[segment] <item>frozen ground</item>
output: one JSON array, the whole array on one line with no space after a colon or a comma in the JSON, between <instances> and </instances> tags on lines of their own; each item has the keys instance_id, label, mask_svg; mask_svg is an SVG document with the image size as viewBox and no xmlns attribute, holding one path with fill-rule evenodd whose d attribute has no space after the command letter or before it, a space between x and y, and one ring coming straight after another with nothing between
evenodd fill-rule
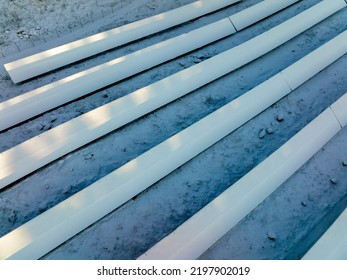
<instances>
[{"instance_id":1,"label":"frozen ground","mask_svg":"<svg viewBox=\"0 0 347 280\"><path fill-rule=\"evenodd\" d=\"M148 189L45 256L44 259L135 259L204 206L273 152L347 91L347 56L345 55L292 93L207 150ZM266 55L230 74L154 112L149 114L54 162L0 191L0 237L94 182L154 146L237 97L280 71L343 31L347 29L347 10L344 9ZM293 176L226 235L200 257L204 259L299 259L328 227L347 205L347 168L341 164L347 157L347 130L344 129ZM241 32L99 91L40 116L6 131L0 133L0 152L103 104L107 103L155 81L159 80L254 37L320 1L305 0ZM101 63L225 17L260 1L246 0L240 3L186 24L99 55L18 85L13 85L4 69L0 70L0 101L4 100ZM13 1L1 1L1 12L5 8L14 10L20 19L1 16L0 30L7 42L25 40L17 36L18 27L12 20L19 21L21 28L31 28L32 18L35 14L35 25L46 29L47 34L54 32L55 26L63 27L96 7L96 1L67 1L65 8L46 2L16 1L17 8L13 7ZM113 13L64 37L0 60L1 64L43 49L164 11L193 1L153 1L132 0L115 9ZM258 135L261 129L272 128L273 132L260 139ZM40 5L45 7L39 15L35 13ZM282 123L275 120L279 114L284 116ZM268 238L268 234L277 236L273 241ZM337 185L331 183L332 177L337 179ZM99 8L104 1L98 0Z\"/></svg>"}]
</instances>

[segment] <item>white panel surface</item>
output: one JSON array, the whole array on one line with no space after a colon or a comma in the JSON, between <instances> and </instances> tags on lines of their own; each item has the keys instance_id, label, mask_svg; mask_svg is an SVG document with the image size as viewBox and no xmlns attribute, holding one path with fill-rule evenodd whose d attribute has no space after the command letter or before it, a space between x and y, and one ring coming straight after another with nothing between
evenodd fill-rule
<instances>
[{"instance_id":1,"label":"white panel surface","mask_svg":"<svg viewBox=\"0 0 347 280\"><path fill-rule=\"evenodd\" d=\"M0 239L0 258L19 259L32 259L40 257L121 205L162 178L236 129L291 91L281 73L272 78L189 127L121 167L115 171L32 220L6 235ZM319 123L320 130L316 137L311 137L310 141L299 143L301 147L315 147L327 138L327 134L341 128L331 110L323 114ZM288 159L287 165L280 170L290 169L292 162ZM290 150L290 147L282 148L282 157ZM271 180L284 177L272 175ZM294 162L300 162L300 156ZM308 127L317 127L312 124ZM298 145L298 140L296 140L295 145ZM302 155L307 150L301 151ZM311 128L310 133L314 133Z\"/></svg>"},{"instance_id":2,"label":"white panel surface","mask_svg":"<svg viewBox=\"0 0 347 280\"><path fill-rule=\"evenodd\" d=\"M343 96L333 104L331 106L332 109L337 118L341 125L342 126L346 126L347 124L347 94L343 94L345 95Z\"/></svg>"},{"instance_id":3,"label":"white panel surface","mask_svg":"<svg viewBox=\"0 0 347 280\"><path fill-rule=\"evenodd\" d=\"M0 239L0 258L18 259L31 259L40 257L118 207L192 158L240 126L285 95L291 91L283 77L282 72L275 76L252 90L191 126L126 164L102 179L1 238ZM253 59L258 55L273 48L272 44L267 45L264 43L259 46L260 50L247 57L239 56L247 53L252 45L247 42L260 43L265 39L274 38L275 45L281 44L302 30L302 26L294 28L295 32L284 23L283 29L277 27L257 39L246 42L247 47L240 46L221 55L212 58L203 63L194 66L187 72L183 71L169 78L171 83L183 85L177 92L188 92L202 84L197 77L206 83L213 80L241 64ZM331 110L327 110L320 118L318 133L316 125L309 124L311 134L317 132L317 137L313 137L302 145L302 153L309 157L312 152L311 147L316 147L325 141L341 127ZM284 167L278 166L280 173L294 167L289 159ZM292 151L290 146L283 149L279 157L282 158ZM305 27L311 26L318 19L313 15L313 20L305 21ZM140 104L146 102L146 97L141 96L134 100ZM104 115L97 120L102 124L107 117L107 110ZM158 89L162 89L165 85L159 82L153 85ZM278 180L277 174L262 183ZM280 36L284 30L288 32L288 36ZM301 154L295 161L300 163ZM226 58L230 61L230 65L225 63ZM273 37L278 34L280 39ZM307 11L306 16L311 15Z\"/></svg>"},{"instance_id":4,"label":"white panel surface","mask_svg":"<svg viewBox=\"0 0 347 280\"><path fill-rule=\"evenodd\" d=\"M0 131L34 116L80 97L111 84L143 71L212 42L232 34L236 31L228 19L224 19L219 21L174 38L156 44L122 57L78 73L11 99L4 102L0 103Z\"/></svg>"},{"instance_id":5,"label":"white panel surface","mask_svg":"<svg viewBox=\"0 0 347 280\"><path fill-rule=\"evenodd\" d=\"M178 98L203 85L208 83L256 58L264 52L276 46L281 42L277 41L275 46L269 46L260 53L258 48L254 48L252 44L259 45L265 37L270 37L263 34L254 39L226 52L186 69L156 83L141 89L120 99L105 105L81 116L69 122L42 134L0 154L0 189L35 170L73 150L96 139L125 124L169 102ZM15 117L18 112L11 112L2 102L0 109L1 124L6 120L5 115L1 115L5 111L11 116ZM335 51L340 49L332 48L330 58L336 58ZM325 59L324 62L326 66L333 61ZM30 106L26 105L25 112L29 111ZM301 74L308 79L310 75ZM334 42L328 45L333 46ZM7 118L9 122L12 118ZM275 33L278 30L276 26ZM310 70L311 74L315 72Z\"/></svg>"},{"instance_id":6,"label":"white panel surface","mask_svg":"<svg viewBox=\"0 0 347 280\"><path fill-rule=\"evenodd\" d=\"M200 0L176 9L163 13L138 21L76 41L12 62L4 65L13 81L17 83L58 68L71 63L91 56L115 47L122 45L188 21L240 1L241 0Z\"/></svg>"},{"instance_id":7,"label":"white panel surface","mask_svg":"<svg viewBox=\"0 0 347 280\"><path fill-rule=\"evenodd\" d=\"M280 76L276 76L263 84L213 113L131 161L105 177L59 204L0 239L0 258L12 258L27 259L38 258L99 219L171 172L237 128L264 109L279 98L291 91L286 83ZM20 237L24 231L31 238L21 239Z\"/></svg>"},{"instance_id":8,"label":"white panel surface","mask_svg":"<svg viewBox=\"0 0 347 280\"><path fill-rule=\"evenodd\" d=\"M335 117L329 108L280 148L228 189L170 234L145 253L139 259L143 260L148 259L196 259L264 200L283 183L325 144L341 129Z\"/></svg>"},{"instance_id":9,"label":"white panel surface","mask_svg":"<svg viewBox=\"0 0 347 280\"><path fill-rule=\"evenodd\" d=\"M330 61L335 60L345 54L347 47L347 31L343 31L339 36L324 45L317 50L312 52L311 56L301 60L294 64L289 68L283 71L283 73L290 87L294 90L303 83L303 81L307 80L307 77L312 77L326 67L326 61ZM303 68L306 71L302 71Z\"/></svg>"},{"instance_id":10,"label":"white panel surface","mask_svg":"<svg viewBox=\"0 0 347 280\"><path fill-rule=\"evenodd\" d=\"M243 29L249 26L258 21L267 17L269 13L275 13L286 7L299 1L300 0L287 0L283 1L273 0L265 0L245 10L244 14L236 14L229 17L235 27L238 31Z\"/></svg>"},{"instance_id":11,"label":"white panel surface","mask_svg":"<svg viewBox=\"0 0 347 280\"><path fill-rule=\"evenodd\" d=\"M307 260L347 260L347 208L344 211L333 224L314 245L304 256L302 259Z\"/></svg>"},{"instance_id":12,"label":"white panel surface","mask_svg":"<svg viewBox=\"0 0 347 280\"><path fill-rule=\"evenodd\" d=\"M4 102L0 104L0 131L12 126L46 111L73 100L99 89L116 82L173 58L192 50L231 34L236 31L229 19L224 19L188 33L149 47L126 56L111 61L60 80ZM245 52L246 63L262 54L257 55L257 49L248 44L251 60ZM249 16L248 9L254 9L253 6L238 13L240 18ZM265 17L270 15L275 11L271 9L266 13L263 11L261 15ZM246 21L255 23L260 17L252 17ZM283 8L291 2L283 2L281 6ZM256 44L263 38L259 38L258 42L253 42ZM267 46L271 46L271 42L268 42ZM254 6L262 5L262 2ZM227 74L224 71L221 75ZM256 56L251 55L255 52Z\"/></svg>"}]
</instances>

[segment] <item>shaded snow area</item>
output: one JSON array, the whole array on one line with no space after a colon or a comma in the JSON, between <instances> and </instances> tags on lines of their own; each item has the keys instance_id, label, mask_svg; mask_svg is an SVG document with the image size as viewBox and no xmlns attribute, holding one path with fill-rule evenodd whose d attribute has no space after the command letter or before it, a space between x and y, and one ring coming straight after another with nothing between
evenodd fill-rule
<instances>
[{"instance_id":1,"label":"shaded snow area","mask_svg":"<svg viewBox=\"0 0 347 280\"><path fill-rule=\"evenodd\" d=\"M111 213L46 255L42 259L135 259L175 229L276 150L347 91L347 56L345 55L287 96L205 151ZM185 128L266 80L347 29L347 9L343 9L320 23L262 57L227 75L57 160L0 191L0 236L4 235L91 184ZM202 255L200 259L300 259L333 222L347 205L347 167L342 164L347 158L347 128L344 129L261 204ZM16 1L4 0L0 2L0 46L28 39L16 32L21 29L30 34L35 30L44 30L47 34L54 33L56 28L63 28L92 11L115 4L113 12L66 35L13 55L0 58L2 64L33 53L193 2L189 1L136 0L123 2L98 0L34 1L24 0ZM74 101L0 133L0 153L73 118L240 44L270 29L319 2L319 0L304 0L240 32ZM15 86L2 66L0 70L0 102L62 78L218 20L261 1L257 0L246 0L185 24L106 52Z\"/></svg>"}]
</instances>

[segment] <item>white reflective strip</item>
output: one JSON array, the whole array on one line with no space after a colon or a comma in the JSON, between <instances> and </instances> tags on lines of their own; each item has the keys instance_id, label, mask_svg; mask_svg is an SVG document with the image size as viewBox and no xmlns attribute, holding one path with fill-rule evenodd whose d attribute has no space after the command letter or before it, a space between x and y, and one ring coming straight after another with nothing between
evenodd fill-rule
<instances>
[{"instance_id":1,"label":"white reflective strip","mask_svg":"<svg viewBox=\"0 0 347 280\"><path fill-rule=\"evenodd\" d=\"M0 103L0 130L2 130L51 109L121 80L188 52L232 34L236 31L228 19L224 19L219 21L182 35L162 42L111 61L78 73L11 99L4 102Z\"/></svg>"},{"instance_id":2,"label":"white reflective strip","mask_svg":"<svg viewBox=\"0 0 347 280\"><path fill-rule=\"evenodd\" d=\"M314 245L304 256L302 259L305 260L347 260L347 209L345 209L343 213L339 216L333 224Z\"/></svg>"},{"instance_id":3,"label":"white reflective strip","mask_svg":"<svg viewBox=\"0 0 347 280\"><path fill-rule=\"evenodd\" d=\"M292 5L300 0L289 0L285 1L271 0L266 1L262 1L256 5L246 9L244 14L240 14L238 13L229 17L235 27L238 31L243 29L262 19L266 18L268 16L269 12L274 13L280 11L284 5L287 6Z\"/></svg>"},{"instance_id":4,"label":"white reflective strip","mask_svg":"<svg viewBox=\"0 0 347 280\"><path fill-rule=\"evenodd\" d=\"M17 83L58 68L71 63L130 42L169 28L201 16L210 13L227 6L240 1L241 0L200 0L176 9L163 13L138 21L76 41L12 62L4 65L13 81Z\"/></svg>"},{"instance_id":5,"label":"white reflective strip","mask_svg":"<svg viewBox=\"0 0 347 280\"><path fill-rule=\"evenodd\" d=\"M31 259L40 257L118 207L192 158L231 132L269 106L263 99L273 103L278 99L286 95L290 90L281 73L280 73L251 91L230 103L196 123L121 167L112 173L23 225L0 239L0 258L17 259ZM330 114L339 128L336 118L330 110ZM323 135L312 141L322 141ZM209 60L222 62L218 58ZM240 106L246 101L246 106ZM333 130L333 125L328 126ZM243 50L240 46L238 51Z\"/></svg>"},{"instance_id":6,"label":"white reflective strip","mask_svg":"<svg viewBox=\"0 0 347 280\"><path fill-rule=\"evenodd\" d=\"M314 52L311 56L301 60L294 64L289 68L283 71L283 74L292 90L296 89L299 86L305 81L307 80L307 77L312 77L326 67L326 61L331 61L335 60L345 54L347 46L347 32L345 31L339 36L329 42L322 47L319 52Z\"/></svg>"},{"instance_id":7,"label":"white reflective strip","mask_svg":"<svg viewBox=\"0 0 347 280\"><path fill-rule=\"evenodd\" d=\"M231 34L236 31L228 19L224 19L215 23L211 24L188 33L149 47L131 54L78 73L73 75L6 101L0 104L0 131L10 127L37 115L85 95L135 74L192 50ZM248 44L250 54L257 52L257 49ZM248 15L247 9L238 13L241 17L245 12ZM262 16L271 15L272 10ZM283 2L283 8L289 3ZM251 56L245 53L244 58ZM247 63L253 59L246 59ZM270 41L267 45L271 46ZM252 20L258 20L257 17Z\"/></svg>"},{"instance_id":8,"label":"white reflective strip","mask_svg":"<svg viewBox=\"0 0 347 280\"><path fill-rule=\"evenodd\" d=\"M342 126L346 126L347 124L347 94L345 94L345 95L333 104L331 106L332 109L337 118L341 125Z\"/></svg>"},{"instance_id":9,"label":"white reflective strip","mask_svg":"<svg viewBox=\"0 0 347 280\"><path fill-rule=\"evenodd\" d=\"M273 192L283 183L337 133L341 128L330 108L329 108L320 115L280 148L215 199L140 257L141 260L150 259L196 259L239 222Z\"/></svg>"},{"instance_id":10,"label":"white reflective strip","mask_svg":"<svg viewBox=\"0 0 347 280\"><path fill-rule=\"evenodd\" d=\"M196 123L131 161L95 183L8 234L0 239L0 258L19 259L34 259L40 257L118 207L168 174L252 118L272 104L289 93L290 89L281 73L280 73ZM314 146L315 141L320 142L324 137L312 137L307 145ZM335 116L330 111L330 115L338 126L340 128ZM335 127L329 124L332 129Z\"/></svg>"},{"instance_id":11,"label":"white reflective strip","mask_svg":"<svg viewBox=\"0 0 347 280\"><path fill-rule=\"evenodd\" d=\"M268 81L184 130L165 141L88 187L0 239L0 258L15 258L24 259L38 258L124 203L192 158L253 117L266 107L290 91L289 87L279 75ZM24 231L30 238L20 239Z\"/></svg>"},{"instance_id":12,"label":"white reflective strip","mask_svg":"<svg viewBox=\"0 0 347 280\"><path fill-rule=\"evenodd\" d=\"M247 48L243 48L244 44L178 73L117 100L98 108L12 148L4 152L0 158L0 189L35 170L73 150L98 138L143 115L180 97L199 87L212 81L229 72L234 70L260 55L250 42L246 42ZM2 125L15 121L17 116L23 117L30 112L28 103L24 108L20 114L15 110L15 106L6 108L2 112L0 103L0 117ZM42 110L45 100L38 99ZM251 42L256 44L264 37ZM255 52L253 56L245 56L250 53ZM77 92L78 86L71 93ZM60 98L60 92L55 102ZM14 103L13 99L7 102Z\"/></svg>"}]
</instances>

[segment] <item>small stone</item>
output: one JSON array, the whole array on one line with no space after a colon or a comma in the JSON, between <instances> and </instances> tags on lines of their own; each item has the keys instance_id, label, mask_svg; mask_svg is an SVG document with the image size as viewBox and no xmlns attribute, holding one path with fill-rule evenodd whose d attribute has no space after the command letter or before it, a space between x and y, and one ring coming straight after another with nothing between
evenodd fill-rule
<instances>
[{"instance_id":1,"label":"small stone","mask_svg":"<svg viewBox=\"0 0 347 280\"><path fill-rule=\"evenodd\" d=\"M266 133L265 129L262 129L259 133L258 135L259 139L263 139L265 137Z\"/></svg>"},{"instance_id":2,"label":"small stone","mask_svg":"<svg viewBox=\"0 0 347 280\"><path fill-rule=\"evenodd\" d=\"M8 220L10 223L15 224L15 223L17 220L17 213L18 212L14 211L12 212L12 216L9 217Z\"/></svg>"},{"instance_id":3,"label":"small stone","mask_svg":"<svg viewBox=\"0 0 347 280\"><path fill-rule=\"evenodd\" d=\"M267 235L270 240L274 241L277 237L277 235L273 232L268 232Z\"/></svg>"},{"instance_id":4,"label":"small stone","mask_svg":"<svg viewBox=\"0 0 347 280\"><path fill-rule=\"evenodd\" d=\"M302 200L301 205L305 207L307 206L307 203L304 201L303 202Z\"/></svg>"},{"instance_id":5,"label":"small stone","mask_svg":"<svg viewBox=\"0 0 347 280\"><path fill-rule=\"evenodd\" d=\"M6 30L5 33L8 34L11 32L8 30Z\"/></svg>"},{"instance_id":6,"label":"small stone","mask_svg":"<svg viewBox=\"0 0 347 280\"><path fill-rule=\"evenodd\" d=\"M278 122L282 122L284 120L284 116L281 114L279 114L276 119L277 119Z\"/></svg>"},{"instance_id":7,"label":"small stone","mask_svg":"<svg viewBox=\"0 0 347 280\"><path fill-rule=\"evenodd\" d=\"M330 181L332 184L336 185L338 182L339 181L335 178L331 178Z\"/></svg>"},{"instance_id":8,"label":"small stone","mask_svg":"<svg viewBox=\"0 0 347 280\"><path fill-rule=\"evenodd\" d=\"M271 128L267 128L266 131L268 134L273 134L274 132L275 131Z\"/></svg>"},{"instance_id":9,"label":"small stone","mask_svg":"<svg viewBox=\"0 0 347 280\"><path fill-rule=\"evenodd\" d=\"M93 158L94 156L94 154L92 153L88 153L85 157L86 160L89 160Z\"/></svg>"},{"instance_id":10,"label":"small stone","mask_svg":"<svg viewBox=\"0 0 347 280\"><path fill-rule=\"evenodd\" d=\"M202 60L198 58L196 58L192 61L197 64L198 63L202 62Z\"/></svg>"},{"instance_id":11,"label":"small stone","mask_svg":"<svg viewBox=\"0 0 347 280\"><path fill-rule=\"evenodd\" d=\"M347 167L347 160L346 160L342 162L342 165L345 167Z\"/></svg>"}]
</instances>

